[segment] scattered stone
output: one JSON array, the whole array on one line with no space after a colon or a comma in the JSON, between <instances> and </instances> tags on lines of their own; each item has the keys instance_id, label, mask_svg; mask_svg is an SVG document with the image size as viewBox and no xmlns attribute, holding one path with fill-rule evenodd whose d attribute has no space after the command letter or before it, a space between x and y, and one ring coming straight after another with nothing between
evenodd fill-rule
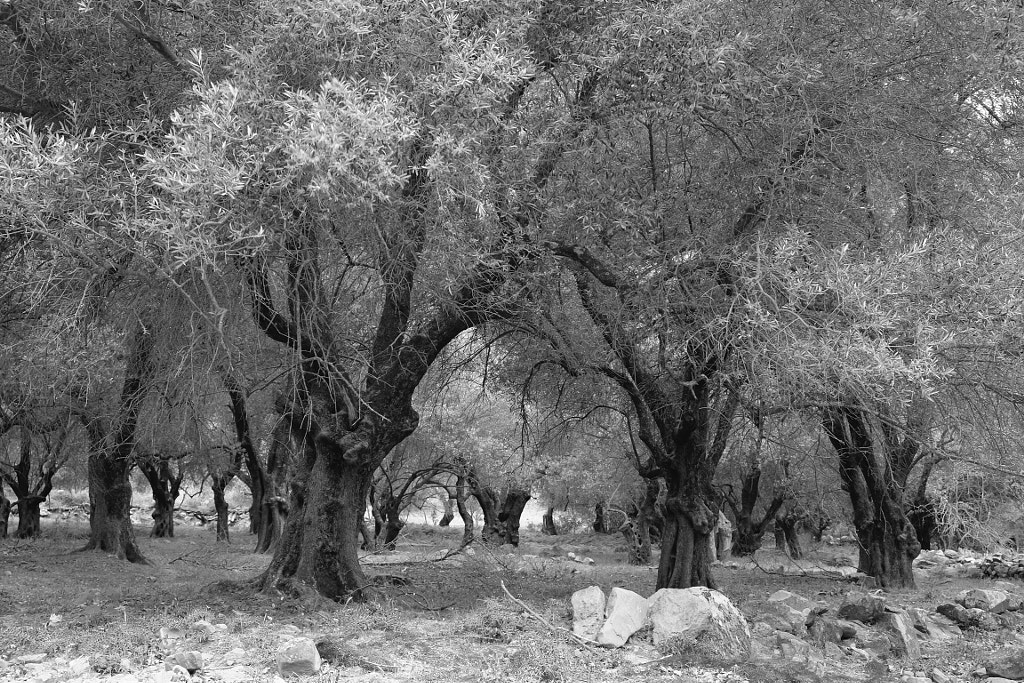
<instances>
[{"instance_id":1,"label":"scattered stone","mask_svg":"<svg viewBox=\"0 0 1024 683\"><path fill-rule=\"evenodd\" d=\"M912 617L902 611L898 613L886 613L879 622L887 628L895 637L896 649L903 655L915 660L921 657L921 646L914 626Z\"/></svg>"},{"instance_id":2,"label":"scattered stone","mask_svg":"<svg viewBox=\"0 0 1024 683\"><path fill-rule=\"evenodd\" d=\"M1001 677L1013 680L1024 680L1024 646L1007 646L989 655L982 663L988 676L993 677Z\"/></svg>"},{"instance_id":3,"label":"scattered stone","mask_svg":"<svg viewBox=\"0 0 1024 683\"><path fill-rule=\"evenodd\" d=\"M837 612L837 617L858 621L865 624L872 624L879 620L885 612L886 601L884 597L877 595L853 591L846 595Z\"/></svg>"},{"instance_id":4,"label":"scattered stone","mask_svg":"<svg viewBox=\"0 0 1024 683\"><path fill-rule=\"evenodd\" d=\"M976 608L981 609L994 614L999 614L1006 611L1009 605L1009 597L1007 593L999 590L987 589L978 589L976 588L963 591L957 595L956 602L969 609Z\"/></svg>"},{"instance_id":5,"label":"scattered stone","mask_svg":"<svg viewBox=\"0 0 1024 683\"><path fill-rule=\"evenodd\" d=\"M643 626L647 618L648 606L648 601L637 593L622 588L614 587L611 591L605 608L606 620L597 635L596 640L599 645L615 648L620 647L625 644L629 637Z\"/></svg>"},{"instance_id":6,"label":"scattered stone","mask_svg":"<svg viewBox=\"0 0 1024 683\"><path fill-rule=\"evenodd\" d=\"M952 683L953 679L947 674L941 670L937 668L933 668L929 675L933 683Z\"/></svg>"},{"instance_id":7,"label":"scattered stone","mask_svg":"<svg viewBox=\"0 0 1024 683\"><path fill-rule=\"evenodd\" d=\"M823 647L828 643L839 644L842 640L852 638L856 636L857 632L856 628L852 626L851 622L843 620L839 620L829 617L819 617L807 628L808 632L815 642Z\"/></svg>"},{"instance_id":8,"label":"scattered stone","mask_svg":"<svg viewBox=\"0 0 1024 683\"><path fill-rule=\"evenodd\" d=\"M719 654L726 660L741 662L749 659L751 648L751 631L744 617L725 595L715 590L702 587L694 587L686 589L660 589L648 600L650 620L654 627L653 641L656 646L669 639L682 638L714 643Z\"/></svg>"},{"instance_id":9,"label":"scattered stone","mask_svg":"<svg viewBox=\"0 0 1024 683\"><path fill-rule=\"evenodd\" d=\"M937 612L963 627L970 627L993 631L998 630L999 625L994 616L990 613L978 608L968 609L958 604L948 603L937 606Z\"/></svg>"},{"instance_id":10,"label":"scattered stone","mask_svg":"<svg viewBox=\"0 0 1024 683\"><path fill-rule=\"evenodd\" d=\"M886 633L867 629L859 631L855 641L857 646L875 656L880 657L888 655L892 649L892 638Z\"/></svg>"},{"instance_id":11,"label":"scattered stone","mask_svg":"<svg viewBox=\"0 0 1024 683\"><path fill-rule=\"evenodd\" d=\"M814 649L809 643L786 632L778 631L776 635L778 648L785 659L801 668L816 679L820 679L824 676L826 666L823 656Z\"/></svg>"},{"instance_id":12,"label":"scattered stone","mask_svg":"<svg viewBox=\"0 0 1024 683\"><path fill-rule=\"evenodd\" d=\"M277 654L277 665L280 676L285 677L292 675L311 675L317 673L321 666L321 658L312 639L304 637L298 637L288 641L279 648Z\"/></svg>"},{"instance_id":13,"label":"scattered stone","mask_svg":"<svg viewBox=\"0 0 1024 683\"><path fill-rule=\"evenodd\" d=\"M168 660L169 663L179 666L188 671L190 675L203 668L204 662L203 653L196 651L178 651L171 655Z\"/></svg>"},{"instance_id":14,"label":"scattered stone","mask_svg":"<svg viewBox=\"0 0 1024 683\"><path fill-rule=\"evenodd\" d=\"M778 590L768 598L769 613L776 623L772 623L780 630L784 630L799 636L805 633L807 629L814 621L816 617L824 612L827 608L804 597L785 590Z\"/></svg>"},{"instance_id":15,"label":"scattered stone","mask_svg":"<svg viewBox=\"0 0 1024 683\"><path fill-rule=\"evenodd\" d=\"M572 593L571 601L573 616L573 635L590 640L596 640L605 618L606 598L600 587L592 586Z\"/></svg>"}]
</instances>

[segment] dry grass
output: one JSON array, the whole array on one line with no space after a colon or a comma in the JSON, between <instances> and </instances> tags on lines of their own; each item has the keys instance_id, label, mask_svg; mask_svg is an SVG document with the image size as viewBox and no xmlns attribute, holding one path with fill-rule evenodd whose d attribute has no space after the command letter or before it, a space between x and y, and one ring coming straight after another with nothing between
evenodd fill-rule
<instances>
[{"instance_id":1,"label":"dry grass","mask_svg":"<svg viewBox=\"0 0 1024 683\"><path fill-rule=\"evenodd\" d=\"M110 674L159 664L172 650L199 650L219 665L245 651L234 665L243 665L253 682L273 679L274 653L282 637L298 632L316 638L329 665L315 680L448 681L579 681L744 680L741 669L720 665L713 651L685 645L670 652L656 652L643 633L633 638L641 655L584 648L558 629L570 626L569 595L588 585L625 586L646 596L654 591L655 570L625 564L618 537L586 534L550 538L531 534L520 549L492 551L482 547L440 562L429 560L439 547L457 547L461 530L411 527L397 553L371 558L371 571L403 577L403 583L384 586L380 602L343 606L282 595L254 593L244 582L260 573L270 558L251 554L252 539L238 528L233 545L214 544L212 529L180 525L175 540L150 539L139 529L140 543L151 565L131 565L102 554L74 552L86 541L84 525L47 522L42 540L0 542L0 657L43 652L68 659L92 655L94 669ZM822 578L779 576L757 571L721 568L715 571L723 590L746 615L757 614L772 591L782 588L835 603L852 585ZM897 602L932 608L966 586L984 582L946 580L891 598ZM936 653L929 665L958 670L985 637ZM192 627L200 619L227 627L212 637ZM594 567L566 560L569 551L598 559ZM181 637L169 645L160 639L161 628L176 630ZM527 611L506 598L501 584L530 607ZM645 665L641 660L671 655L659 665Z\"/></svg>"}]
</instances>

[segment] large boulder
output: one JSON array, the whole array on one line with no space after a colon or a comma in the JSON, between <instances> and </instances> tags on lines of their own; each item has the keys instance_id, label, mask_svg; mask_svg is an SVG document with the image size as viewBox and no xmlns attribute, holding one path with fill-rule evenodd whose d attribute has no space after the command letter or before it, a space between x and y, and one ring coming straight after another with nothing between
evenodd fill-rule
<instances>
[{"instance_id":1,"label":"large boulder","mask_svg":"<svg viewBox=\"0 0 1024 683\"><path fill-rule=\"evenodd\" d=\"M648 608L648 600L636 593L622 588L614 587L611 591L606 607L606 621L597 634L596 640L599 645L616 648L624 645L631 635L644 626L647 618Z\"/></svg>"},{"instance_id":2,"label":"large boulder","mask_svg":"<svg viewBox=\"0 0 1024 683\"><path fill-rule=\"evenodd\" d=\"M1006 612L1010 605L1009 595L1005 591L990 589L975 589L962 590L956 597L956 602L968 609L977 608L995 614Z\"/></svg>"},{"instance_id":3,"label":"large boulder","mask_svg":"<svg viewBox=\"0 0 1024 683\"><path fill-rule=\"evenodd\" d=\"M885 598L879 595L853 591L848 593L837 611L837 617L845 619L849 619L866 624L873 624L883 617L886 605Z\"/></svg>"},{"instance_id":4,"label":"large boulder","mask_svg":"<svg viewBox=\"0 0 1024 683\"><path fill-rule=\"evenodd\" d=\"M606 598L600 586L592 586L572 593L571 601L573 616L573 634L584 639L595 641L599 632L605 621Z\"/></svg>"},{"instance_id":5,"label":"large boulder","mask_svg":"<svg viewBox=\"0 0 1024 683\"><path fill-rule=\"evenodd\" d=\"M695 587L684 589L660 589L648 601L649 618L653 626L653 639L655 646L670 639L680 638L714 643L719 654L726 660L740 662L749 660L751 648L751 632L745 618L726 596L715 590L703 587Z\"/></svg>"},{"instance_id":6,"label":"large boulder","mask_svg":"<svg viewBox=\"0 0 1024 683\"><path fill-rule=\"evenodd\" d=\"M1007 646L991 654L982 662L989 677L1000 677L1012 680L1024 680L1024 645Z\"/></svg>"}]
</instances>

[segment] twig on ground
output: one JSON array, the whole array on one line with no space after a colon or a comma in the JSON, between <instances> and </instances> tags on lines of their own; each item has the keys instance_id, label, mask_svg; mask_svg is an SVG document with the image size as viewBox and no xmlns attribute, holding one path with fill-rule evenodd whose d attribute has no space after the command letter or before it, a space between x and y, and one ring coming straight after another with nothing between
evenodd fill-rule
<instances>
[{"instance_id":1,"label":"twig on ground","mask_svg":"<svg viewBox=\"0 0 1024 683\"><path fill-rule=\"evenodd\" d=\"M507 588L502 580L500 584L504 592L510 600L546 626L553 632L561 632L566 634L573 640L582 646L592 650L597 650L597 646L595 642L585 638L575 635L571 630L553 625L523 601L513 596Z\"/></svg>"}]
</instances>

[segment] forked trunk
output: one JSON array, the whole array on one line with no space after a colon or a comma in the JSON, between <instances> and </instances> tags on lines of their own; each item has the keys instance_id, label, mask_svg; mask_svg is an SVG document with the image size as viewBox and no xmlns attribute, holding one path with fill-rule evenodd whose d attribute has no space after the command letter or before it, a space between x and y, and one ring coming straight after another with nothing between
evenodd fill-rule
<instances>
[{"instance_id":1,"label":"forked trunk","mask_svg":"<svg viewBox=\"0 0 1024 683\"><path fill-rule=\"evenodd\" d=\"M45 499L38 496L27 496L29 497L17 499L17 506L19 518L18 526L15 535L20 539L37 537L41 535L41 522L40 505Z\"/></svg>"},{"instance_id":2,"label":"forked trunk","mask_svg":"<svg viewBox=\"0 0 1024 683\"><path fill-rule=\"evenodd\" d=\"M549 507L543 516L542 521L542 533L546 535L557 535L558 533L553 517L554 509L553 507Z\"/></svg>"},{"instance_id":3,"label":"forked trunk","mask_svg":"<svg viewBox=\"0 0 1024 683\"><path fill-rule=\"evenodd\" d=\"M307 476L297 472L293 485L292 505L284 532L271 563L260 581L264 589L295 582L309 585L322 595L333 600L362 599L368 591L368 582L358 562L359 536L372 469L349 463L328 453L320 453ZM303 468L308 468L312 453L308 453Z\"/></svg>"},{"instance_id":4,"label":"forked trunk","mask_svg":"<svg viewBox=\"0 0 1024 683\"><path fill-rule=\"evenodd\" d=\"M751 556L761 548L766 529L762 526L755 524L750 516L737 515L736 526L733 535L733 545L730 554L735 557Z\"/></svg>"},{"instance_id":5,"label":"forked trunk","mask_svg":"<svg viewBox=\"0 0 1024 683\"><path fill-rule=\"evenodd\" d=\"M98 550L114 554L119 558L135 563L147 563L137 544L130 518L132 490L129 478L130 464L126 459L114 457L105 453L94 453L89 456L89 473L91 508L90 523L90 538L83 550Z\"/></svg>"}]
</instances>

